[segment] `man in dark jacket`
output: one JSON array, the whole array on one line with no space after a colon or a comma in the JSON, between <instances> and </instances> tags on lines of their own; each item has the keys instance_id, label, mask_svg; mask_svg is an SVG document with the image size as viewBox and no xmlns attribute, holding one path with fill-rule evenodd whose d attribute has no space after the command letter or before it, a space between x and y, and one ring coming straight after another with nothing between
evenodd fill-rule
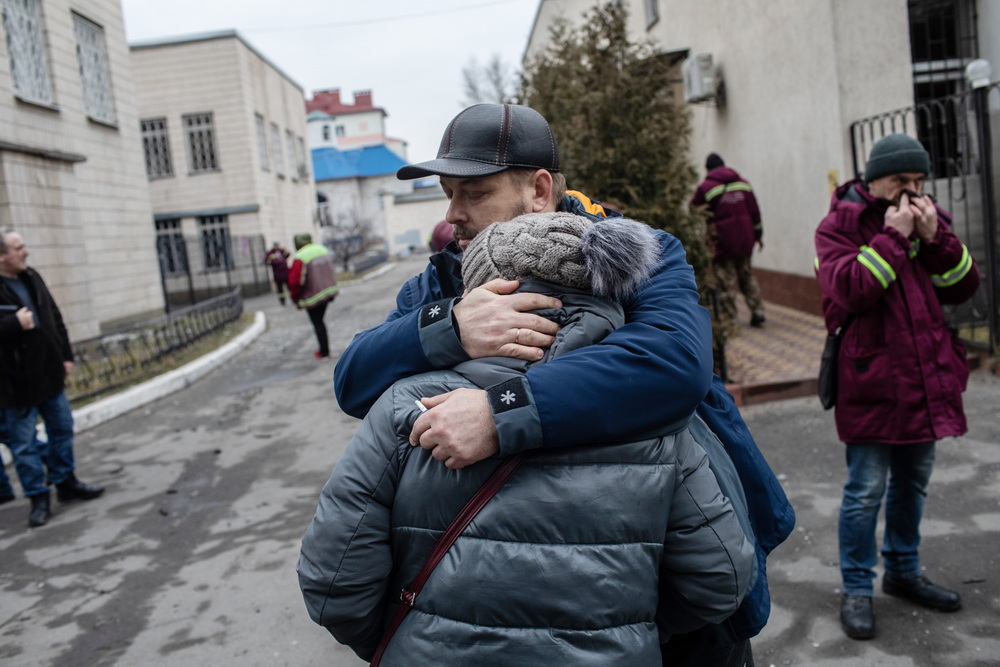
<instances>
[{"instance_id":1,"label":"man in dark jacket","mask_svg":"<svg viewBox=\"0 0 1000 667\"><path fill-rule=\"evenodd\" d=\"M698 187L691 201L691 207L706 206L710 214L708 221L710 236L714 245L713 271L720 287L723 308L731 317L736 318L735 296L731 285L737 283L751 312L750 326L760 327L766 321L760 289L751 269L751 257L754 244L763 250L761 216L751 185L734 170L726 166L719 154L711 153L706 160L707 177Z\"/></svg>"},{"instance_id":2,"label":"man in dark jacket","mask_svg":"<svg viewBox=\"0 0 1000 667\"><path fill-rule=\"evenodd\" d=\"M450 468L461 468L496 454L638 438L699 412L732 456L745 491L758 549L759 572L769 549L785 539L794 525L794 512L722 384L713 378L709 313L699 305L693 271L678 240L659 231L660 262L650 281L626 305L627 323L597 344L529 369L519 380L528 404L515 415L493 409L503 403L500 385L479 389L466 388L424 399L430 410L418 418L410 438ZM460 254L477 234L494 221L508 221L525 212L566 211L595 220L620 216L579 192L567 191L555 140L545 118L527 106L486 104L470 107L454 118L445 131L436 160L401 168L397 176L403 180L437 174L450 203L446 218L454 227L455 243L433 257L424 273L407 281L397 296L397 307L381 325L358 334L338 361L334 379L338 401L346 413L362 419L382 392L399 379L477 358L503 356L537 362L551 344L559 327L530 311L560 307L557 299L534 293L515 293L517 281L492 280L463 297ZM714 656L701 656L693 664L712 665L731 664L720 656L749 657L749 638L759 632L769 615L769 594L763 573L737 613L733 627L712 627L725 636Z\"/></svg>"},{"instance_id":3,"label":"man in dark jacket","mask_svg":"<svg viewBox=\"0 0 1000 667\"><path fill-rule=\"evenodd\" d=\"M965 434L966 426L961 397L969 373L963 346L950 332L941 305L961 303L971 297L979 285L979 272L968 250L950 230L951 217L921 192L930 167L929 155L918 140L898 133L879 140L872 148L862 180L851 181L835 191L829 212L816 230L817 270L827 328L832 333L844 327L838 361L838 389L835 415L839 438L845 443L848 472L839 519L840 563L842 578L841 624L847 636L861 640L876 636L872 603L877 519L889 476L885 513L883 592L940 611L957 611L961 605L959 594L930 582L922 573L918 555L921 516L935 456L935 440Z\"/></svg>"},{"instance_id":4,"label":"man in dark jacket","mask_svg":"<svg viewBox=\"0 0 1000 667\"><path fill-rule=\"evenodd\" d=\"M59 501L89 500L102 495L104 488L82 483L75 477L73 416L64 388L65 378L73 368L73 354L61 314L40 275L25 264L29 254L21 235L9 228L0 228L0 397L0 414L9 433L9 444L25 495L31 500L29 526L43 526L51 516L49 484L55 484ZM49 443L43 452L36 445L36 429L39 415L44 422Z\"/></svg>"}]
</instances>

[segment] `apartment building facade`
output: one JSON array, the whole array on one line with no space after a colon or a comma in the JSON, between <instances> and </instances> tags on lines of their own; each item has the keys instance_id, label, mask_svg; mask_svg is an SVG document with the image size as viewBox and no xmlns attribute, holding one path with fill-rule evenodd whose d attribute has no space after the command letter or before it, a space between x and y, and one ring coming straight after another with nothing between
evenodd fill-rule
<instances>
[{"instance_id":1,"label":"apartment building facade","mask_svg":"<svg viewBox=\"0 0 1000 667\"><path fill-rule=\"evenodd\" d=\"M153 211L149 224L155 228L165 286L171 295L185 292L197 280L199 295L235 285L260 285L261 252L275 240L290 248L294 234L319 231L314 209L316 198L307 145L303 89L234 30L131 44L130 52L136 83L142 146Z\"/></svg>"},{"instance_id":2,"label":"apartment building facade","mask_svg":"<svg viewBox=\"0 0 1000 667\"><path fill-rule=\"evenodd\" d=\"M0 224L15 227L31 250L29 264L42 272L62 311L73 341L92 337L123 322L161 313L164 304L159 276L149 192L142 161L137 104L120 3L115 0L0 0L4 38L0 42Z\"/></svg>"}]
</instances>

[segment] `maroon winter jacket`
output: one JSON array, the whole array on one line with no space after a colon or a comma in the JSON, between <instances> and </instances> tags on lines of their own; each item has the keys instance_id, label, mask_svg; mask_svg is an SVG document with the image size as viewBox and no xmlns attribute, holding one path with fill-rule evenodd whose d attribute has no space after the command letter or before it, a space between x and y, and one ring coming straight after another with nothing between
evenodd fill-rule
<instances>
[{"instance_id":1,"label":"maroon winter jacket","mask_svg":"<svg viewBox=\"0 0 1000 667\"><path fill-rule=\"evenodd\" d=\"M970 298L979 285L979 272L968 250L951 231L951 217L938 207L939 228L932 242L904 238L897 230L884 226L884 216L890 202L874 198L860 180L841 185L832 198L830 210L816 231L817 271L827 329L833 333L851 312L856 316L843 332L838 367L838 393L835 415L839 438L846 443L870 442L900 444L926 442L967 432L962 399L969 371L963 345L948 330L941 304L958 304Z\"/></svg>"},{"instance_id":2,"label":"maroon winter jacket","mask_svg":"<svg viewBox=\"0 0 1000 667\"><path fill-rule=\"evenodd\" d=\"M734 170L725 166L721 166L709 171L704 181L698 186L690 203L691 207L707 205L711 214L709 224L715 225L715 258L725 259L751 257L754 243L762 238L761 216L755 196L750 185Z\"/></svg>"}]
</instances>

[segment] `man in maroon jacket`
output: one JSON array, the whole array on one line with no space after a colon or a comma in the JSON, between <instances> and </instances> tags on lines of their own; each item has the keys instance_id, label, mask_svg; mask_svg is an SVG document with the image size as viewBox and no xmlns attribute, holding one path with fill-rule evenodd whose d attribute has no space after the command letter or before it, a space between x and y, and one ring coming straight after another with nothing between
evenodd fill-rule
<instances>
[{"instance_id":1,"label":"man in maroon jacket","mask_svg":"<svg viewBox=\"0 0 1000 667\"><path fill-rule=\"evenodd\" d=\"M750 261L754 244L763 250L761 216L751 185L734 170L726 166L719 154L711 153L706 160L707 178L698 186L690 203L691 207L706 206L710 214L708 222L710 235L714 246L713 270L721 291L722 307L732 318L736 317L735 296L732 285L737 282L751 312L750 326L761 327L766 320L759 286L752 272Z\"/></svg>"},{"instance_id":2,"label":"man in maroon jacket","mask_svg":"<svg viewBox=\"0 0 1000 667\"><path fill-rule=\"evenodd\" d=\"M921 518L938 439L963 435L967 430L961 396L969 373L963 346L950 332L941 305L960 303L970 298L979 285L979 272L967 249L951 231L951 217L921 192L930 167L929 154L915 138L895 133L878 141L871 150L863 180L850 181L835 192L830 210L816 231L817 271L827 329L832 333L843 327L838 363L838 386L835 418L840 439L845 443L848 472L839 519L840 564L842 579L841 625L848 636L859 640L876 636L872 602L878 514L886 488L883 592L940 611L956 611L962 606L958 593L932 583L922 573L918 555Z\"/></svg>"}]
</instances>

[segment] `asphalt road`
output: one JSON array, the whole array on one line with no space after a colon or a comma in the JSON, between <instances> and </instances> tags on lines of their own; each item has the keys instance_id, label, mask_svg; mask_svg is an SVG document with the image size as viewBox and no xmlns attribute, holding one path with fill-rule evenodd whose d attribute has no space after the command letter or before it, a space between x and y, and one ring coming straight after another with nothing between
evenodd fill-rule
<instances>
[{"instance_id":1,"label":"asphalt road","mask_svg":"<svg viewBox=\"0 0 1000 667\"><path fill-rule=\"evenodd\" d=\"M313 513L318 493L359 422L340 413L332 394L333 362L312 359L315 344L307 316L266 296L248 300L247 309L266 311L269 329L231 361L187 389L80 434L77 439L78 474L83 480L107 485L106 496L92 502L56 507L49 525L33 530L26 528L27 500L0 506L0 664L7 666L189 665L321 665L344 667L365 664L308 619L293 573L301 537ZM774 469L780 474L799 516L796 533L768 559L774 605L771 622L754 644L757 665L900 666L1000 665L1000 594L997 550L1000 545L1000 380L976 374L967 394L970 435L941 443L926 512L923 554L930 578L961 590L966 606L956 614L937 614L876 594L879 637L869 642L850 641L839 631L836 521L844 464L831 417L812 398L748 407L744 414ZM327 314L334 359L355 332L381 322L400 283L423 266L412 259L369 281L345 287Z\"/></svg>"}]
</instances>

